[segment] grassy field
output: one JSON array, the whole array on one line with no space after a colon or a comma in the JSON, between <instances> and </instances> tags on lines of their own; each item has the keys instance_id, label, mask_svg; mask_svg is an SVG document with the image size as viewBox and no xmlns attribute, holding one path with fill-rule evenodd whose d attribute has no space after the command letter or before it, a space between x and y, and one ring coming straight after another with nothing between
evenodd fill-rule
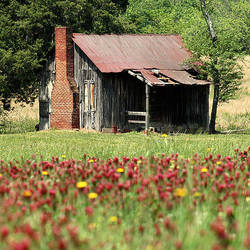
<instances>
[{"instance_id":1,"label":"grassy field","mask_svg":"<svg viewBox=\"0 0 250 250\"><path fill-rule=\"evenodd\" d=\"M53 131L44 131L20 134L4 135L0 135L0 158L6 161L23 158L28 160L34 153L38 156L42 155L45 160L50 160L52 156L62 157L60 155L65 155L67 159L81 159L85 153L90 157L97 157L102 159L106 159L117 156L118 157L126 156L131 157L137 157L141 155L145 157L152 155L158 155L162 153L168 154L175 153L179 153L181 157L190 157L197 152L203 157L209 153L215 154L230 155L234 154L234 149L238 148L244 150L248 148L250 140L250 135L237 134L227 135L189 135L180 134L170 135L163 137L159 134L153 134L148 137L141 133L113 134L91 133L87 133L76 131Z\"/></svg>"},{"instance_id":2,"label":"grassy field","mask_svg":"<svg viewBox=\"0 0 250 250\"><path fill-rule=\"evenodd\" d=\"M250 194L249 190L250 180L250 162L249 135L159 135L155 134L148 136L139 133L115 134L86 133L74 131L50 131L22 134L0 135L0 249L22 250L37 249L47 250L78 249L138 250L193 249L207 250L212 249L250 249Z\"/></svg>"}]
</instances>

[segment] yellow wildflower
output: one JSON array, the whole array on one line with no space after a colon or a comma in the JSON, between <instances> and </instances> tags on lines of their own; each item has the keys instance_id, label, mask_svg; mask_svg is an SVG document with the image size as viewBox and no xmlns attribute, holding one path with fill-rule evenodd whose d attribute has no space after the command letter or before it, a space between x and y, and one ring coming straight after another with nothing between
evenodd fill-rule
<instances>
[{"instance_id":1,"label":"yellow wildflower","mask_svg":"<svg viewBox=\"0 0 250 250\"><path fill-rule=\"evenodd\" d=\"M31 197L32 196L32 192L30 190L26 190L23 192L23 196L26 197Z\"/></svg>"},{"instance_id":2,"label":"yellow wildflower","mask_svg":"<svg viewBox=\"0 0 250 250\"><path fill-rule=\"evenodd\" d=\"M117 216L111 216L108 221L112 223L118 222L116 221L118 220Z\"/></svg>"},{"instance_id":3,"label":"yellow wildflower","mask_svg":"<svg viewBox=\"0 0 250 250\"><path fill-rule=\"evenodd\" d=\"M92 159L91 159L87 162L92 163L95 161Z\"/></svg>"},{"instance_id":4,"label":"yellow wildflower","mask_svg":"<svg viewBox=\"0 0 250 250\"><path fill-rule=\"evenodd\" d=\"M0 174L0 177L2 177L2 174Z\"/></svg>"},{"instance_id":5,"label":"yellow wildflower","mask_svg":"<svg viewBox=\"0 0 250 250\"><path fill-rule=\"evenodd\" d=\"M246 197L246 201L249 202L250 202L250 197Z\"/></svg>"},{"instance_id":6,"label":"yellow wildflower","mask_svg":"<svg viewBox=\"0 0 250 250\"><path fill-rule=\"evenodd\" d=\"M49 175L48 171L42 171L42 175Z\"/></svg>"},{"instance_id":7,"label":"yellow wildflower","mask_svg":"<svg viewBox=\"0 0 250 250\"><path fill-rule=\"evenodd\" d=\"M167 137L167 134L162 134L162 137L165 138Z\"/></svg>"},{"instance_id":8,"label":"yellow wildflower","mask_svg":"<svg viewBox=\"0 0 250 250\"><path fill-rule=\"evenodd\" d=\"M192 195L195 197L200 197L201 195L201 193L200 192L196 192Z\"/></svg>"},{"instance_id":9,"label":"yellow wildflower","mask_svg":"<svg viewBox=\"0 0 250 250\"><path fill-rule=\"evenodd\" d=\"M143 162L140 160L138 160L137 164L141 164Z\"/></svg>"},{"instance_id":10,"label":"yellow wildflower","mask_svg":"<svg viewBox=\"0 0 250 250\"><path fill-rule=\"evenodd\" d=\"M217 161L217 165L221 165L221 161Z\"/></svg>"},{"instance_id":11,"label":"yellow wildflower","mask_svg":"<svg viewBox=\"0 0 250 250\"><path fill-rule=\"evenodd\" d=\"M211 150L211 148L207 148L207 152L210 152Z\"/></svg>"},{"instance_id":12,"label":"yellow wildflower","mask_svg":"<svg viewBox=\"0 0 250 250\"><path fill-rule=\"evenodd\" d=\"M61 156L62 158L66 158L66 155L62 154Z\"/></svg>"},{"instance_id":13,"label":"yellow wildflower","mask_svg":"<svg viewBox=\"0 0 250 250\"><path fill-rule=\"evenodd\" d=\"M89 193L88 196L89 199L96 199L98 196L98 194L93 192L91 193Z\"/></svg>"},{"instance_id":14,"label":"yellow wildflower","mask_svg":"<svg viewBox=\"0 0 250 250\"><path fill-rule=\"evenodd\" d=\"M203 168L202 167L201 172L204 173L208 172L208 169L207 168Z\"/></svg>"},{"instance_id":15,"label":"yellow wildflower","mask_svg":"<svg viewBox=\"0 0 250 250\"><path fill-rule=\"evenodd\" d=\"M174 169L175 165L173 164L172 163L169 167L170 169Z\"/></svg>"},{"instance_id":16,"label":"yellow wildflower","mask_svg":"<svg viewBox=\"0 0 250 250\"><path fill-rule=\"evenodd\" d=\"M116 169L116 172L121 173L125 172L124 171L124 169L123 168L120 168Z\"/></svg>"},{"instance_id":17,"label":"yellow wildflower","mask_svg":"<svg viewBox=\"0 0 250 250\"><path fill-rule=\"evenodd\" d=\"M77 182L76 187L80 189L85 188L87 186L87 182L81 181L82 182Z\"/></svg>"},{"instance_id":18,"label":"yellow wildflower","mask_svg":"<svg viewBox=\"0 0 250 250\"><path fill-rule=\"evenodd\" d=\"M182 197L186 196L188 192L187 191L185 188L177 188L176 190L175 188L174 195L178 197Z\"/></svg>"}]
</instances>

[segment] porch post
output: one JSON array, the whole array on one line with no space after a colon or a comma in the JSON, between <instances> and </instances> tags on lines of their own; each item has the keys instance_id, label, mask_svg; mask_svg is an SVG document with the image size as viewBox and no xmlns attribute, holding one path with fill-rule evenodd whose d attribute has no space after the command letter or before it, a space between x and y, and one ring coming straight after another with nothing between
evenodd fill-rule
<instances>
[{"instance_id":1,"label":"porch post","mask_svg":"<svg viewBox=\"0 0 250 250\"><path fill-rule=\"evenodd\" d=\"M145 88L146 98L146 115L145 119L146 117L145 123L146 121L145 128L146 133L148 136L149 128L149 121L150 117L149 112L149 86L147 83Z\"/></svg>"}]
</instances>

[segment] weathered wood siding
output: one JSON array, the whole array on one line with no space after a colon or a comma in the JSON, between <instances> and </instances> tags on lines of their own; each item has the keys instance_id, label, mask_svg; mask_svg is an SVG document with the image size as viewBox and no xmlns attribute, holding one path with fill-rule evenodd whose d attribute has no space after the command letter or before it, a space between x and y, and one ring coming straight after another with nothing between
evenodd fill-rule
<instances>
[{"instance_id":1,"label":"weathered wood siding","mask_svg":"<svg viewBox=\"0 0 250 250\"><path fill-rule=\"evenodd\" d=\"M113 74L102 74L99 70L80 49L77 45L75 45L74 52L74 77L80 91L80 128L93 129L100 131L104 128L110 128L113 126L123 129L134 129L142 125L128 124L128 118L125 111L145 111L145 84L125 73ZM94 122L92 115L94 114L84 112L85 102L84 97L86 84L83 83L86 81L93 81L95 85L96 103L96 107L94 115Z\"/></svg>"},{"instance_id":2,"label":"weathered wood siding","mask_svg":"<svg viewBox=\"0 0 250 250\"><path fill-rule=\"evenodd\" d=\"M209 106L208 101L209 89L209 85L202 86L178 85L168 85L163 87L151 87L149 96L150 104L150 117L149 126L157 128L158 131L196 131L197 129L206 130L208 126L208 112ZM121 129L133 129L144 128L145 124L129 124L126 111L146 111L146 105L145 84L124 72L121 74L108 74L103 77L102 94L102 101L104 106L102 127L109 127L116 126ZM146 118L142 116L140 117L133 117L132 120L143 120Z\"/></svg>"},{"instance_id":3,"label":"weathered wood siding","mask_svg":"<svg viewBox=\"0 0 250 250\"><path fill-rule=\"evenodd\" d=\"M129 75L125 72L117 74L103 74L102 97L103 107L103 118L102 127L108 127L117 126L117 128L124 129L135 129L142 126L141 124L129 124L127 115L126 111L145 111L145 84L133 77Z\"/></svg>"},{"instance_id":4,"label":"weathered wood siding","mask_svg":"<svg viewBox=\"0 0 250 250\"><path fill-rule=\"evenodd\" d=\"M54 55L52 55L47 62L43 70L41 80L41 84L39 90L39 130L45 130L50 128L50 123L51 103L51 94L53 86L55 79L55 60Z\"/></svg>"},{"instance_id":5,"label":"weathered wood siding","mask_svg":"<svg viewBox=\"0 0 250 250\"><path fill-rule=\"evenodd\" d=\"M80 49L76 44L74 47L74 77L80 91L80 127L83 128L90 129L101 130L102 114L103 105L101 101L100 103L101 95L102 74L98 69ZM90 113L84 112L84 105L85 105L84 101L85 81L93 81L95 86L95 96L96 100L95 111L89 112Z\"/></svg>"},{"instance_id":6,"label":"weathered wood siding","mask_svg":"<svg viewBox=\"0 0 250 250\"><path fill-rule=\"evenodd\" d=\"M150 126L158 128L162 131L166 130L167 131L171 130L180 131L194 131L198 129L206 130L208 126L208 112L209 106L208 101L209 89L209 85L198 86L182 85L170 85L163 87L157 87L151 88L150 97Z\"/></svg>"}]
</instances>

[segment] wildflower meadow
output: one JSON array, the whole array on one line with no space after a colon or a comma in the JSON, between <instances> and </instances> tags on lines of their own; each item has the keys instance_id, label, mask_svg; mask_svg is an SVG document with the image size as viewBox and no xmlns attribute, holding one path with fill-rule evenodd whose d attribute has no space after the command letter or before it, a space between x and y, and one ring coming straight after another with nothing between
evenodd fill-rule
<instances>
[{"instance_id":1,"label":"wildflower meadow","mask_svg":"<svg viewBox=\"0 0 250 250\"><path fill-rule=\"evenodd\" d=\"M166 145L173 144L175 140L168 135L154 136L155 152L143 155L137 155L140 145L134 147L135 155L131 156L122 155L122 146L117 145L120 155L100 158L96 149L96 156L85 153L79 148L81 156L77 159L68 156L70 152L62 152L57 156L46 157L31 151L30 157L20 157L12 160L6 159L0 160L0 249L26 250L31 249L186 249L250 249L250 147L241 148L237 147L231 149L230 154L221 154L214 151L209 137L201 142L197 141L193 148L198 152L190 152L190 156L183 156L189 152L170 152L159 143ZM149 139L142 135L128 135L128 144L123 143L125 152L127 146L133 144L132 136L139 137L148 144ZM22 140L20 145L16 136L15 142L18 146L23 145L23 153L32 141ZM84 139L95 138L99 135L85 135ZM206 149L199 153L199 147L205 144ZM179 142L185 145L185 135ZM104 144L108 136L101 136ZM4 144L5 137L0 137L3 139L0 144ZM71 133L71 140L75 135ZM120 139L118 135L114 140Z\"/></svg>"}]
</instances>

